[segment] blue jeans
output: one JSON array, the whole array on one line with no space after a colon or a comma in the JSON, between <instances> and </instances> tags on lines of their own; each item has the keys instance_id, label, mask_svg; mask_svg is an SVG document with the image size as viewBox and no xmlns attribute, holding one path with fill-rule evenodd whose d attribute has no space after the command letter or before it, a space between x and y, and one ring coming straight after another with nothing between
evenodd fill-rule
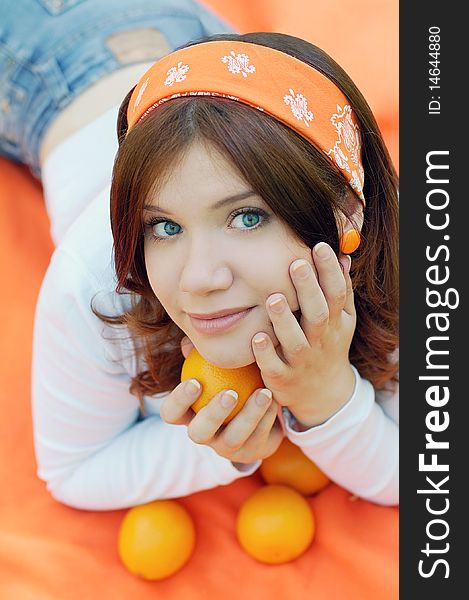
<instances>
[{"instance_id":1,"label":"blue jeans","mask_svg":"<svg viewBox=\"0 0 469 600\"><path fill-rule=\"evenodd\" d=\"M115 49L112 42L113 37L120 32L143 28L150 33L149 44L152 53L151 34L163 36L170 51L200 37L234 30L194 0L0 0L0 154L29 166L34 175L40 179L39 150L43 136L54 117L91 84L111 72L140 60L132 60L132 47ZM155 56L145 58L149 62L160 57L155 49Z\"/></svg>"}]
</instances>

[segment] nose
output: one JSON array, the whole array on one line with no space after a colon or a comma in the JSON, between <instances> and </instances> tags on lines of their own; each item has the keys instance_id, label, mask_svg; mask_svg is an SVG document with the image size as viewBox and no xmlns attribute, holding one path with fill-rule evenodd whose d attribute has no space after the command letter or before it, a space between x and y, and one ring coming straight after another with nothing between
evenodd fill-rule
<instances>
[{"instance_id":1,"label":"nose","mask_svg":"<svg viewBox=\"0 0 469 600\"><path fill-rule=\"evenodd\" d=\"M224 290L229 289L233 281L232 271L228 265L227 257L221 249L221 245L212 240L206 239L193 240L188 249L181 274L179 286L181 291L194 295L204 296L218 290Z\"/></svg>"}]
</instances>

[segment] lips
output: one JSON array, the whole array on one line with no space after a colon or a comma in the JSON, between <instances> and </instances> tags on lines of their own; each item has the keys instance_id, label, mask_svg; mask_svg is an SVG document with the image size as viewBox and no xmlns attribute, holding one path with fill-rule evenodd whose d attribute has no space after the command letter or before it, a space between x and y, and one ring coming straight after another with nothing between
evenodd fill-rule
<instances>
[{"instance_id":1,"label":"lips","mask_svg":"<svg viewBox=\"0 0 469 600\"><path fill-rule=\"evenodd\" d=\"M214 319L235 314L248 310L253 307L237 307L229 309L224 309L211 313L204 313L206 314L198 313L188 313L190 317L198 319L207 320Z\"/></svg>"},{"instance_id":2,"label":"lips","mask_svg":"<svg viewBox=\"0 0 469 600\"><path fill-rule=\"evenodd\" d=\"M233 313L227 314L225 310L219 312L225 312L224 316L212 318L206 318L202 319L194 316L194 314L189 314L193 328L200 333L209 335L217 334L225 331L232 327L243 319L255 308L253 307ZM217 313L211 313L212 315Z\"/></svg>"}]
</instances>

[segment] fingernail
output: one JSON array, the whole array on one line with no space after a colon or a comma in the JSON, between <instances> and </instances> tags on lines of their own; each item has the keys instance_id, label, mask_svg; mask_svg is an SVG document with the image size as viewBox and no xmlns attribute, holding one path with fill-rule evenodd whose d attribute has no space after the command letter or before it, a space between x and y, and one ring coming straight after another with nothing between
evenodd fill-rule
<instances>
[{"instance_id":1,"label":"fingernail","mask_svg":"<svg viewBox=\"0 0 469 600\"><path fill-rule=\"evenodd\" d=\"M274 312L279 313L283 311L285 306L285 304L283 298L277 298L269 302L269 308Z\"/></svg>"},{"instance_id":2,"label":"fingernail","mask_svg":"<svg viewBox=\"0 0 469 600\"><path fill-rule=\"evenodd\" d=\"M253 339L253 343L259 348L266 348L267 346L267 339L265 336L261 335L256 335Z\"/></svg>"},{"instance_id":3,"label":"fingernail","mask_svg":"<svg viewBox=\"0 0 469 600\"><path fill-rule=\"evenodd\" d=\"M294 262L292 268L293 274L299 278L305 278L309 275L311 268L309 264L305 261L302 260Z\"/></svg>"},{"instance_id":4,"label":"fingernail","mask_svg":"<svg viewBox=\"0 0 469 600\"><path fill-rule=\"evenodd\" d=\"M221 403L224 408L230 408L234 406L237 402L238 398L238 393L233 390L229 390L225 392L224 393L221 399Z\"/></svg>"},{"instance_id":5,"label":"fingernail","mask_svg":"<svg viewBox=\"0 0 469 600\"><path fill-rule=\"evenodd\" d=\"M330 257L332 254L331 248L324 242L320 242L315 246L314 250L317 255L322 259L326 259Z\"/></svg>"},{"instance_id":6,"label":"fingernail","mask_svg":"<svg viewBox=\"0 0 469 600\"><path fill-rule=\"evenodd\" d=\"M270 403L272 399L272 392L268 389L262 389L262 391L257 394L256 398L256 402L258 405L263 407Z\"/></svg>"},{"instance_id":7,"label":"fingernail","mask_svg":"<svg viewBox=\"0 0 469 600\"><path fill-rule=\"evenodd\" d=\"M199 394L201 387L200 383L196 380L195 379L191 379L186 383L185 388L186 393L190 396L196 396Z\"/></svg>"}]
</instances>

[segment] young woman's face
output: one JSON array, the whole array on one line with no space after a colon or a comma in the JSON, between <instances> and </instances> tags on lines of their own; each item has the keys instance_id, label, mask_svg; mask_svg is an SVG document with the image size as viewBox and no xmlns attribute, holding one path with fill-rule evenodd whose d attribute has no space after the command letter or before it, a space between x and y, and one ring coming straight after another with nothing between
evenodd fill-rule
<instances>
[{"instance_id":1,"label":"young woman's face","mask_svg":"<svg viewBox=\"0 0 469 600\"><path fill-rule=\"evenodd\" d=\"M299 305L295 289L289 274L289 266L296 258L304 258L312 263L311 252L273 212L261 198L250 191L249 186L226 160L213 148L195 142L156 195L148 200L143 215L145 223L145 258L148 277L153 291L170 317L191 340L200 353L209 361L223 368L236 368L256 361L251 349L251 341L257 332L267 332L276 346L278 342L266 309L267 298L276 291L284 294L291 308L299 320ZM207 314L234 308L240 310L251 309L244 317L225 328L214 328L220 321L204 322L191 317L189 313Z\"/></svg>"}]
</instances>

